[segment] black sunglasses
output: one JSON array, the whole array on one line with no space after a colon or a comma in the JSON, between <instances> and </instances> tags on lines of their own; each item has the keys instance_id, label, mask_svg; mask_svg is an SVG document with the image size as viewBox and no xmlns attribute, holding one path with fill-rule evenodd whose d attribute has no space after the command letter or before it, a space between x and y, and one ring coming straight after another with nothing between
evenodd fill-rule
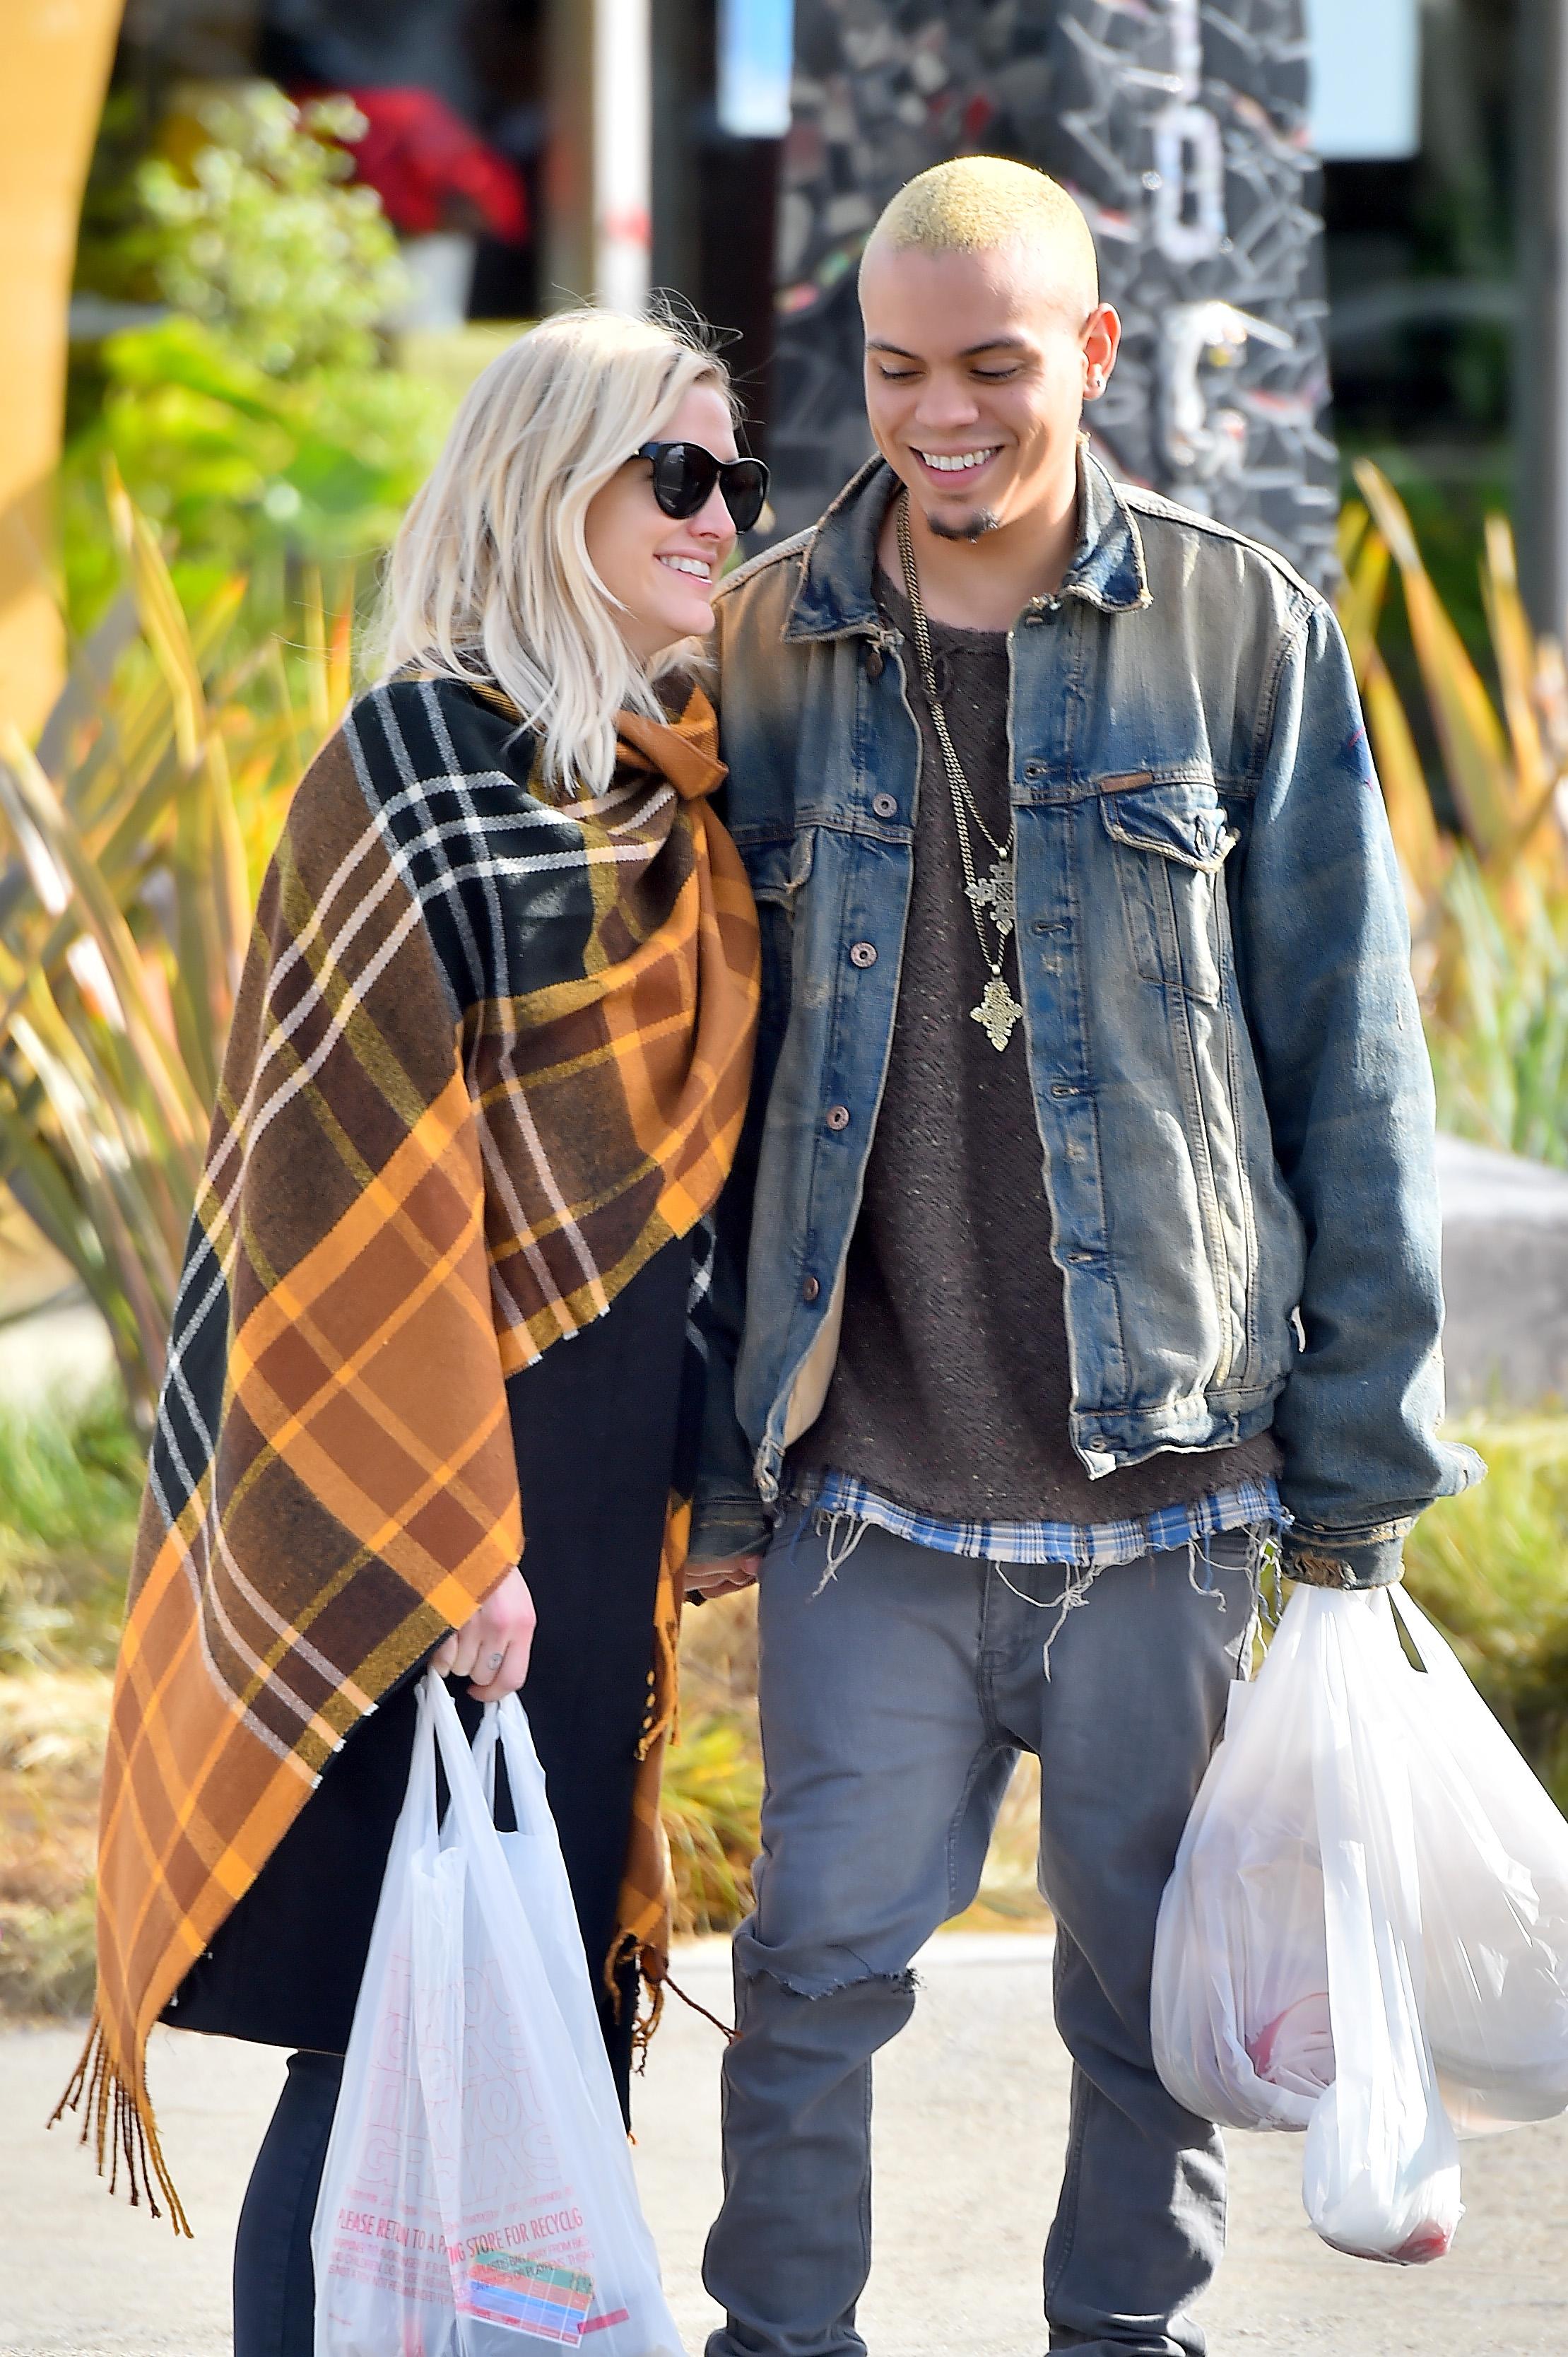
<instances>
[{"instance_id":1,"label":"black sunglasses","mask_svg":"<svg viewBox=\"0 0 1568 2357\"><path fill-rule=\"evenodd\" d=\"M737 533L750 531L758 521L767 497L769 471L762 461L746 457L723 462L700 444L686 441L644 443L634 455L651 461L653 495L660 510L674 520L685 520L696 514L707 502L716 481Z\"/></svg>"}]
</instances>

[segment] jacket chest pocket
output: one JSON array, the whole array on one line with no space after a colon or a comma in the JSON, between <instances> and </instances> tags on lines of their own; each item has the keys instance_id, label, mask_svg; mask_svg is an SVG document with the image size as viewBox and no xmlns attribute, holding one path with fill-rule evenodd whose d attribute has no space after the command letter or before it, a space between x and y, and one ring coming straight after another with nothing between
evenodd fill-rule
<instances>
[{"instance_id":1,"label":"jacket chest pocket","mask_svg":"<svg viewBox=\"0 0 1568 2357\"><path fill-rule=\"evenodd\" d=\"M1178 989L1196 1001L1219 1002L1229 946L1229 915L1221 872L1237 837L1210 780L1187 780L1161 783L1144 776L1109 784L1101 791L1101 822L1111 840L1135 969L1143 980Z\"/></svg>"},{"instance_id":2,"label":"jacket chest pocket","mask_svg":"<svg viewBox=\"0 0 1568 2357\"><path fill-rule=\"evenodd\" d=\"M765 1028L770 1024L781 1029L788 1017L792 993L793 936L797 900L811 874L815 835L805 829L795 836L737 844L757 910L762 955L762 1012Z\"/></svg>"},{"instance_id":3,"label":"jacket chest pocket","mask_svg":"<svg viewBox=\"0 0 1568 2357\"><path fill-rule=\"evenodd\" d=\"M796 834L760 842L738 842L737 846L749 879L754 899L759 906L778 907L792 920L796 898L811 875L815 836L811 829L803 829Z\"/></svg>"}]
</instances>

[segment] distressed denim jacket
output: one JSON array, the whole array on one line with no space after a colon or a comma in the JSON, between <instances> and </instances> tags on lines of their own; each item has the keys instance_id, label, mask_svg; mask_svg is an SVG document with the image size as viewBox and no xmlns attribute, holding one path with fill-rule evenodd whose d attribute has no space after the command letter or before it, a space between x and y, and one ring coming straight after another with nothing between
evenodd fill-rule
<instances>
[{"instance_id":1,"label":"distressed denim jacket","mask_svg":"<svg viewBox=\"0 0 1568 2357\"><path fill-rule=\"evenodd\" d=\"M1282 1449L1285 1569L1328 1585L1391 1581L1413 1516L1485 1470L1472 1451L1442 1443L1440 1239L1430 1072L1411 977L1401 883L1346 649L1330 607L1279 558L1220 525L1112 480L1086 453L1080 462L1079 546L1058 594L1032 600L1010 631L1012 799L1016 810L1017 985L1070 1346L1072 1445L1092 1478L1167 1449L1212 1450L1273 1425ZM877 535L897 482L874 460L814 528L739 569L715 597L718 690L729 823L759 904L765 963L757 1081L748 1133L721 1212L709 1405L693 1553L712 1557L759 1542L788 1446L820 1413L836 1355L845 1265L888 1060L911 879L920 739L909 700L911 653L880 615L873 591Z\"/></svg>"}]
</instances>

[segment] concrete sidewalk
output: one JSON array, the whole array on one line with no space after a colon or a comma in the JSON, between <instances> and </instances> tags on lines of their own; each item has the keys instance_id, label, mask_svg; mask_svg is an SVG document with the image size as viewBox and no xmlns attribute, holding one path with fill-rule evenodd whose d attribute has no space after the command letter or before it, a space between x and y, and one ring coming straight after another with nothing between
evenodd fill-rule
<instances>
[{"instance_id":1,"label":"concrete sidewalk","mask_svg":"<svg viewBox=\"0 0 1568 2357\"><path fill-rule=\"evenodd\" d=\"M877 2087L877 2266L862 2319L875 2357L1040 2357L1039 2247L1056 2193L1065 2135L1069 2071L1049 2019L1049 1942L1033 1936L947 1935L920 1962L925 1986L913 2026L880 2062ZM166 2148L198 2233L188 2244L104 2195L70 2136L40 2129L75 2057L77 2034L55 2029L0 2039L0 2357L218 2357L228 2351L228 2242L248 2169L281 2074L281 2058L264 2050L159 2031L150 2068ZM1453 2255L1427 2269L1392 2270L1343 2258L1316 2242L1299 2204L1300 2139L1232 2136L1231 2255L1206 2312L1212 2357L1560 2357L1568 2347L1568 2122L1466 2147L1466 2215ZM698 2281L702 2237L718 2199L716 2032L671 2000L638 2098L638 2166L677 2318L694 2353L714 2316ZM688 1947L675 1964L682 1984L715 2011L727 2011L727 1962L722 1943Z\"/></svg>"}]
</instances>

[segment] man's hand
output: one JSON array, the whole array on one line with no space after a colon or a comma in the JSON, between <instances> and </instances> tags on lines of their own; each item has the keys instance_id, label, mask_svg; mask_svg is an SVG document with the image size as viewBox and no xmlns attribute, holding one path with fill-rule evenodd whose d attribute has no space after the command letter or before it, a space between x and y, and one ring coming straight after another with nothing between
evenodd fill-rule
<instances>
[{"instance_id":1,"label":"man's hand","mask_svg":"<svg viewBox=\"0 0 1568 2357\"><path fill-rule=\"evenodd\" d=\"M708 1562L688 1562L684 1569L685 1593L710 1598L739 1591L756 1583L762 1558L760 1552Z\"/></svg>"},{"instance_id":2,"label":"man's hand","mask_svg":"<svg viewBox=\"0 0 1568 2357\"><path fill-rule=\"evenodd\" d=\"M437 1648L431 1663L442 1674L470 1678L469 1695L485 1704L495 1702L519 1690L526 1680L536 1619L532 1595L519 1570L513 1567L472 1616Z\"/></svg>"}]
</instances>

